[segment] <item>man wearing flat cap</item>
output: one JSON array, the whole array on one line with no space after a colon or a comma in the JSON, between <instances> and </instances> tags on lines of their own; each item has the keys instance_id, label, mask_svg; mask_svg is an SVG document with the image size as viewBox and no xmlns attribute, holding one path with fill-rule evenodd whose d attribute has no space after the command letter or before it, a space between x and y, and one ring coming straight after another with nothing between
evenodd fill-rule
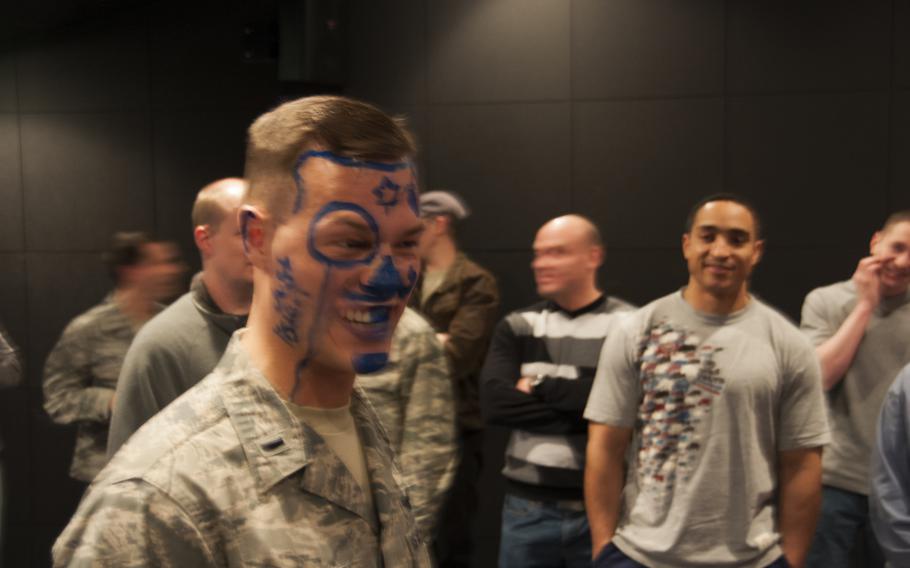
<instances>
[{"instance_id":1,"label":"man wearing flat cap","mask_svg":"<svg viewBox=\"0 0 910 568\"><path fill-rule=\"evenodd\" d=\"M458 405L459 440L461 448L461 462L446 506L440 520L439 538L436 545L440 567L469 566L472 554L471 534L472 518L477 508L477 487L482 463L483 429L479 400L478 377L498 315L499 295L495 279L492 274L469 259L458 247L455 226L469 215L469 210L462 200L453 193L436 190L420 196L420 212L426 226L419 247L424 272L411 298L411 306L419 310L432 325L444 346L452 374Z\"/></svg>"}]
</instances>

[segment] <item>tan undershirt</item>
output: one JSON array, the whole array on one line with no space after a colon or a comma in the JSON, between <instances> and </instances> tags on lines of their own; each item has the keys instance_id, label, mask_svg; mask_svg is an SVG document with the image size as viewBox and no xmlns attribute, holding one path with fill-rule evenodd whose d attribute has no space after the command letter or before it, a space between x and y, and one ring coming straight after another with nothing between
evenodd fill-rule
<instances>
[{"instance_id":1,"label":"tan undershirt","mask_svg":"<svg viewBox=\"0 0 910 568\"><path fill-rule=\"evenodd\" d=\"M369 509L373 509L373 501L368 471L360 438L348 405L338 408L327 409L302 406L286 401L287 406L294 415L316 431L347 468L363 491Z\"/></svg>"},{"instance_id":2,"label":"tan undershirt","mask_svg":"<svg viewBox=\"0 0 910 568\"><path fill-rule=\"evenodd\" d=\"M428 271L424 273L423 278L421 292L421 297L423 301L430 297L442 283L445 277L447 270L436 270L434 271Z\"/></svg>"}]
</instances>

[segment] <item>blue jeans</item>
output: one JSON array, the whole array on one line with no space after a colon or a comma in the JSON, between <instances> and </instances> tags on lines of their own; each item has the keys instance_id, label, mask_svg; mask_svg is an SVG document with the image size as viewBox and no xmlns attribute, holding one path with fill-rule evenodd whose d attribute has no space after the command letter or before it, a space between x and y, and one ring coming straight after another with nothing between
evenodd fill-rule
<instances>
[{"instance_id":1,"label":"blue jeans","mask_svg":"<svg viewBox=\"0 0 910 568\"><path fill-rule=\"evenodd\" d=\"M609 542L598 554L594 559L592 563L592 568L647 568L645 565L641 564L625 555L613 542ZM765 568L791 568L783 555Z\"/></svg>"},{"instance_id":2,"label":"blue jeans","mask_svg":"<svg viewBox=\"0 0 910 568\"><path fill-rule=\"evenodd\" d=\"M861 534L864 545L862 564L863 568L881 568L884 564L884 559L873 533L869 517L868 498L864 495L828 486L823 486L822 505L821 512L807 561L807 568L846 568L850 566L851 551Z\"/></svg>"},{"instance_id":3,"label":"blue jeans","mask_svg":"<svg viewBox=\"0 0 910 568\"><path fill-rule=\"evenodd\" d=\"M564 506L557 502L534 501L507 494L504 500L499 558L499 568L568 567L580 567L589 568L591 564L591 539L586 513L581 506Z\"/></svg>"}]
</instances>

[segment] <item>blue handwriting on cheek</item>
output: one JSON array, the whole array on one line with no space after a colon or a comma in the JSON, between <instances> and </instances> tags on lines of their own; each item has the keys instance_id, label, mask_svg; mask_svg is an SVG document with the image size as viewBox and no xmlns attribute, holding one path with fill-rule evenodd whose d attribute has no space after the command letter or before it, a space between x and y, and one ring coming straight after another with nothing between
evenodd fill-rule
<instances>
[{"instance_id":1,"label":"blue handwriting on cheek","mask_svg":"<svg viewBox=\"0 0 910 568\"><path fill-rule=\"evenodd\" d=\"M273 293L274 308L278 314L279 320L273 328L274 333L288 345L295 345L299 339L297 330L301 309L301 302L296 284L294 280L290 261L288 257L277 258L278 268L275 274L279 284Z\"/></svg>"}]
</instances>

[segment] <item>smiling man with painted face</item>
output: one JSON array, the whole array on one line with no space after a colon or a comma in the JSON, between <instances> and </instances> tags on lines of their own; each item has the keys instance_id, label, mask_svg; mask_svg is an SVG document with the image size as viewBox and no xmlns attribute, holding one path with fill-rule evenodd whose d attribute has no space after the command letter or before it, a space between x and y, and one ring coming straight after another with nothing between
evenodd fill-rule
<instances>
[{"instance_id":1,"label":"smiling man with painted face","mask_svg":"<svg viewBox=\"0 0 910 568\"><path fill-rule=\"evenodd\" d=\"M816 289L808 294L803 305L801 327L815 345L822 371L822 385L828 393L829 415L832 426L832 444L825 454L823 473L823 496L822 513L810 555L810 566L833 568L847 565L855 542L862 542L863 565L873 568L885 563L870 525L868 497L870 460L875 441L875 428L882 403L894 378L910 359L910 209L892 214L870 240L870 255L860 261L851 279Z\"/></svg>"},{"instance_id":2,"label":"smiling man with painted face","mask_svg":"<svg viewBox=\"0 0 910 568\"><path fill-rule=\"evenodd\" d=\"M810 343L782 316L749 294L747 280L763 254L759 219L750 204L732 194L718 194L698 202L688 217L682 247L690 275L684 289L652 302L622 322L607 339L584 416L590 421L585 478L585 497L591 528L595 567L802 567L814 528L821 490L821 446L829 441L818 368Z\"/></svg>"},{"instance_id":3,"label":"smiling man with painted face","mask_svg":"<svg viewBox=\"0 0 910 568\"><path fill-rule=\"evenodd\" d=\"M247 329L236 332L216 370L139 430L103 471L54 548L55 564L202 566L252 565L287 566L330 565L385 566L429 566L431 561L413 518L387 438L362 392L354 386L355 374L377 370L387 361L391 336L418 273L416 246L422 226L418 216L413 140L401 124L371 106L340 97L311 97L287 103L259 118L250 128L245 177L250 185L240 219L247 254L254 267L254 293Z\"/></svg>"}]
</instances>

